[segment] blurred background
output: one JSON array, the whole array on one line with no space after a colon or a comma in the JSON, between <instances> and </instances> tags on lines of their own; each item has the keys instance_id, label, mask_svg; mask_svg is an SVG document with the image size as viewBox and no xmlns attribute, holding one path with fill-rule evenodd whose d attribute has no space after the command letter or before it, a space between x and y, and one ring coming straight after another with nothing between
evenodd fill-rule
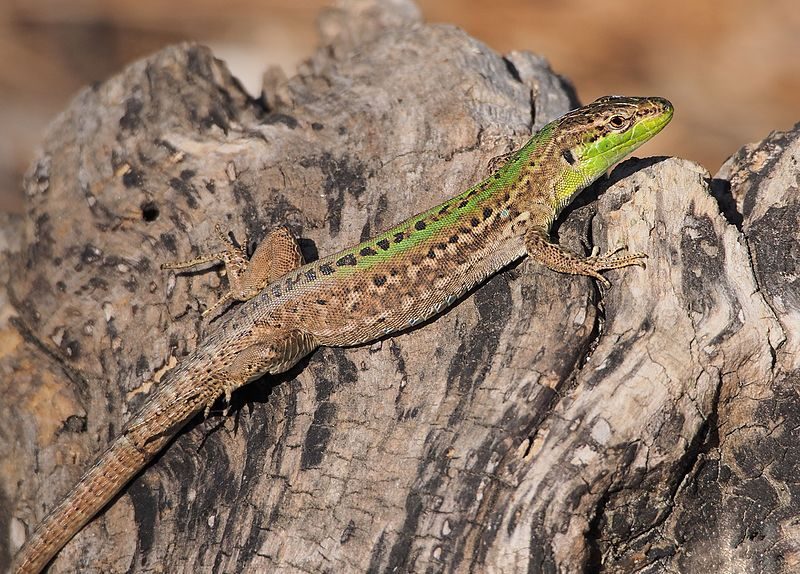
<instances>
[{"instance_id":1,"label":"blurred background","mask_svg":"<svg viewBox=\"0 0 800 574\"><path fill-rule=\"evenodd\" d=\"M658 95L670 98L677 108L672 125L637 155L677 155L697 161L714 173L722 162L744 144L762 139L772 130L787 129L800 119L800 6L796 0L601 0L417 0L426 21L456 24L500 53L525 49L547 56L555 71L572 80L583 103L605 94ZM21 179L47 124L82 86L109 77L129 62L177 41L196 40L210 45L254 95L260 86L262 72L268 65L279 64L290 77L298 63L311 55L317 43L316 18L329 1L317 0L0 0L0 211L21 212L23 208Z\"/></svg>"}]
</instances>

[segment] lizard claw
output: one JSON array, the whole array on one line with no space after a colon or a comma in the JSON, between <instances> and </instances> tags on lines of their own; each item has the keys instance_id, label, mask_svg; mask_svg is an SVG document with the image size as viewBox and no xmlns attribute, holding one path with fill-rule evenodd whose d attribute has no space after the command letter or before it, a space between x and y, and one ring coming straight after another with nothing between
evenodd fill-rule
<instances>
[{"instance_id":1,"label":"lizard claw","mask_svg":"<svg viewBox=\"0 0 800 574\"><path fill-rule=\"evenodd\" d=\"M211 388L211 392L209 392L205 400L204 418L208 418L212 407L219 397L223 397L226 406L223 412L223 416L227 416L231 407L232 392L238 386L233 382L226 378L224 379L220 378L213 381Z\"/></svg>"}]
</instances>

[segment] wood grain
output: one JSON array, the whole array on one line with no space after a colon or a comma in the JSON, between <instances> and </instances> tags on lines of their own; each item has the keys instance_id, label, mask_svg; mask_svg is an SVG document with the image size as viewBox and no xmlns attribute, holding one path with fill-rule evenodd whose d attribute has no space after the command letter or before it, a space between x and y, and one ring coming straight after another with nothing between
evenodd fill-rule
<instances>
[{"instance_id":1,"label":"wood grain","mask_svg":"<svg viewBox=\"0 0 800 574\"><path fill-rule=\"evenodd\" d=\"M233 414L199 418L56 558L50 572L465 571L598 572L783 571L797 560L796 509L797 347L797 165L800 130L745 148L715 179L692 162L661 158L627 161L567 213L557 232L573 248L625 245L651 254L647 268L608 273L614 287L603 293L587 278L560 276L526 261L497 275L441 318L370 347L320 350L282 378L257 381L235 396ZM263 101L252 101L208 50L190 43L165 50L80 93L49 130L26 180L27 214L7 227L22 234L21 247L0 266L9 283L2 302L0 437L0 564L5 564L33 526L81 474L168 370L202 337L201 304L216 299L222 280L212 272L175 280L157 268L162 261L186 258L204 247L218 221L241 241L256 240L283 222L302 235L306 258L340 249L461 191L485 173L487 162L575 104L569 88L533 54L499 56L454 27L421 25L414 9L354 2L325 16L321 50L290 80L268 73Z\"/></svg>"}]
</instances>

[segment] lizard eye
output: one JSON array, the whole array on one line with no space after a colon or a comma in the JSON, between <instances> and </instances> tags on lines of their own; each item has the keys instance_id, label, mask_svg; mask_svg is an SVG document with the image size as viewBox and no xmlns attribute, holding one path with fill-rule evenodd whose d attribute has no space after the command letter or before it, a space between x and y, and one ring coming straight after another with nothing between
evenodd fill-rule
<instances>
[{"instance_id":1,"label":"lizard eye","mask_svg":"<svg viewBox=\"0 0 800 574\"><path fill-rule=\"evenodd\" d=\"M608 122L611 128L615 130L620 130L628 126L629 120L621 115L615 115L610 118Z\"/></svg>"}]
</instances>

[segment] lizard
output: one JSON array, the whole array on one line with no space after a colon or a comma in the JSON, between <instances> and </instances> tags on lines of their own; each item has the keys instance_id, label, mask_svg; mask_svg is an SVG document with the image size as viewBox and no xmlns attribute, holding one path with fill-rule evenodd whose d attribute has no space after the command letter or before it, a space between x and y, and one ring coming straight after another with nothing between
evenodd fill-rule
<instances>
[{"instance_id":1,"label":"lizard","mask_svg":"<svg viewBox=\"0 0 800 574\"><path fill-rule=\"evenodd\" d=\"M38 573L45 568L63 546L112 500L193 417L208 410L222 396L228 403L234 390L265 375L282 373L320 346L354 346L374 341L428 320L443 311L499 270L525 256L559 273L592 277L607 287L611 284L600 272L645 264L646 253L618 254L624 246L599 255L596 246L588 257L572 252L549 240L551 227L564 208L582 191L628 154L660 132L673 117L673 105L665 98L606 96L548 123L517 150L492 161L493 174L465 191L357 245L306 264L293 233L281 226L266 235L251 257L217 227L225 249L186 261L161 266L178 271L210 263L224 264L230 288L205 314L220 308L223 303L237 302L192 352L168 372L138 412L59 503L50 510L18 552L13 569L18 574Z\"/></svg>"}]
</instances>

